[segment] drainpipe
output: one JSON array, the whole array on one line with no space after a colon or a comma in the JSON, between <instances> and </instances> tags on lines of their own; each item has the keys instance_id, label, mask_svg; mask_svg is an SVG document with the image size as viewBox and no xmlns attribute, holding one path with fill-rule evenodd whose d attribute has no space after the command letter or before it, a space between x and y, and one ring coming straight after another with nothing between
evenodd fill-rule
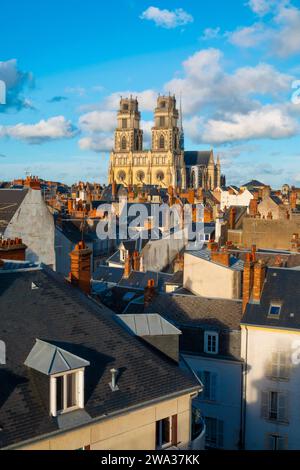
<instances>
[{"instance_id":1,"label":"drainpipe","mask_svg":"<svg viewBox=\"0 0 300 470\"><path fill-rule=\"evenodd\" d=\"M246 423L246 419L247 397L247 386L248 364L248 330L247 326L245 326L246 336L246 354L245 361L242 367L243 368L242 379L242 397L241 402L242 400L241 406L242 404L241 423L241 449L245 450L245 443Z\"/></svg>"}]
</instances>

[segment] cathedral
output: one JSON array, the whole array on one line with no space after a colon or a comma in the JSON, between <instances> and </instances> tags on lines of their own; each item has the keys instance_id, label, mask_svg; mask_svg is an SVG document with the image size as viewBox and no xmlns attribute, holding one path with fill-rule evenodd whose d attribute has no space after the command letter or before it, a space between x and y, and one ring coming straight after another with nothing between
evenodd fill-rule
<instances>
[{"instance_id":1,"label":"cathedral","mask_svg":"<svg viewBox=\"0 0 300 470\"><path fill-rule=\"evenodd\" d=\"M114 182L128 186L135 185L139 186L152 185L168 188L170 186L186 189L188 187L210 189L220 186L221 179L220 160L215 165L213 152L184 152L184 134L182 124L182 115L177 109L175 96L158 96L157 105L154 111L154 126L152 130L151 149L147 150L143 149L143 132L140 127L141 115L139 111L137 98L121 98L119 110L117 116L117 126L115 133L114 150L110 154L109 177L109 184Z\"/></svg>"}]
</instances>

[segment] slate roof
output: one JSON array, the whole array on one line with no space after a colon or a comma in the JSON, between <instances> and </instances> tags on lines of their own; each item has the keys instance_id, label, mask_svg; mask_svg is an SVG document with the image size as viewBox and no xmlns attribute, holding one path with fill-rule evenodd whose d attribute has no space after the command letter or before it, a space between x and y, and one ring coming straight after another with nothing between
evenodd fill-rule
<instances>
[{"instance_id":1,"label":"slate roof","mask_svg":"<svg viewBox=\"0 0 300 470\"><path fill-rule=\"evenodd\" d=\"M122 314L117 316L118 320L122 322L127 328L137 336L152 336L175 335L180 335L181 331L179 330L161 316L157 314L153 313L149 314Z\"/></svg>"},{"instance_id":2,"label":"slate roof","mask_svg":"<svg viewBox=\"0 0 300 470\"><path fill-rule=\"evenodd\" d=\"M224 266L224 268L231 269L238 271L243 271L244 267L244 261L240 259L239 259L233 255L231 255L230 258L230 266ZM196 251L187 251L187 253L201 259L212 262L211 259L211 251L206 248Z\"/></svg>"},{"instance_id":3,"label":"slate roof","mask_svg":"<svg viewBox=\"0 0 300 470\"><path fill-rule=\"evenodd\" d=\"M212 299L196 296L181 295L159 294L154 299L150 305L145 310L146 313L155 312L160 314L180 327L180 325L212 325L219 326L226 329L239 329L242 315L242 301L222 299Z\"/></svg>"},{"instance_id":4,"label":"slate roof","mask_svg":"<svg viewBox=\"0 0 300 470\"><path fill-rule=\"evenodd\" d=\"M185 151L184 154L184 158L185 164L188 166L201 165L207 166L209 162L211 152L210 150L208 151Z\"/></svg>"},{"instance_id":5,"label":"slate roof","mask_svg":"<svg viewBox=\"0 0 300 470\"><path fill-rule=\"evenodd\" d=\"M28 192L28 189L0 189L0 232L4 232L7 226L20 206Z\"/></svg>"},{"instance_id":6,"label":"slate roof","mask_svg":"<svg viewBox=\"0 0 300 470\"><path fill-rule=\"evenodd\" d=\"M140 340L129 335L116 321L112 312L103 306L99 306L64 281L56 274L46 268L41 270L0 274L0 337L7 345L7 364L0 367L0 449L30 439L45 437L48 433L58 431L63 424L56 419L49 416L49 401L34 379L33 370L23 365L38 338L48 342L70 353L90 362L85 375L85 415L89 415L91 420L103 418L104 414L119 413L129 408L145 404L151 400L156 401L199 389L199 385L190 375L180 371L174 362L165 358L160 352L149 349ZM119 391L112 393L109 384L111 377L110 370L113 366L121 372L118 378ZM72 417L78 417L78 413L68 414L68 420L72 422ZM32 289L32 282L39 288Z\"/></svg>"},{"instance_id":7,"label":"slate roof","mask_svg":"<svg viewBox=\"0 0 300 470\"><path fill-rule=\"evenodd\" d=\"M296 329L300 329L300 271L298 270L279 268L268 268L266 279L264 285L260 303L249 303L242 320L243 324L255 325L281 328ZM281 303L281 311L278 319L268 317L271 302Z\"/></svg>"}]
</instances>

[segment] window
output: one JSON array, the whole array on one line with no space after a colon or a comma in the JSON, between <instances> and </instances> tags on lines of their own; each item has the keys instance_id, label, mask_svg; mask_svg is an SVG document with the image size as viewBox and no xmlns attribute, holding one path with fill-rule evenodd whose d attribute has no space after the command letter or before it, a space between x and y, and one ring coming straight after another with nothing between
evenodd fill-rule
<instances>
[{"instance_id":1,"label":"window","mask_svg":"<svg viewBox=\"0 0 300 470\"><path fill-rule=\"evenodd\" d=\"M217 378L217 374L209 371L199 371L197 374L203 385L203 391L201 394L200 398L204 400L211 401L216 401L216 392Z\"/></svg>"},{"instance_id":2,"label":"window","mask_svg":"<svg viewBox=\"0 0 300 470\"><path fill-rule=\"evenodd\" d=\"M266 439L266 449L269 450L286 450L287 448L287 436L281 436L277 434L267 434Z\"/></svg>"},{"instance_id":3,"label":"window","mask_svg":"<svg viewBox=\"0 0 300 470\"><path fill-rule=\"evenodd\" d=\"M205 441L207 447L219 448L223 448L223 443L224 425L223 421L219 420L215 418L207 417L205 417L206 430Z\"/></svg>"},{"instance_id":4,"label":"window","mask_svg":"<svg viewBox=\"0 0 300 470\"><path fill-rule=\"evenodd\" d=\"M163 135L161 135L159 139L159 147L160 149L164 149L165 147L165 139Z\"/></svg>"},{"instance_id":5,"label":"window","mask_svg":"<svg viewBox=\"0 0 300 470\"><path fill-rule=\"evenodd\" d=\"M165 118L164 116L160 116L159 119L159 126L161 127L165 127Z\"/></svg>"},{"instance_id":6,"label":"window","mask_svg":"<svg viewBox=\"0 0 300 470\"><path fill-rule=\"evenodd\" d=\"M204 335L204 352L210 354L218 354L218 333L214 332L206 331Z\"/></svg>"},{"instance_id":7,"label":"window","mask_svg":"<svg viewBox=\"0 0 300 470\"><path fill-rule=\"evenodd\" d=\"M156 422L156 448L161 449L169 447L172 445L177 446L177 415L173 415L175 416L165 418Z\"/></svg>"},{"instance_id":8,"label":"window","mask_svg":"<svg viewBox=\"0 0 300 470\"><path fill-rule=\"evenodd\" d=\"M124 118L122 120L122 128L125 129L127 128L127 120L128 119Z\"/></svg>"},{"instance_id":9,"label":"window","mask_svg":"<svg viewBox=\"0 0 300 470\"><path fill-rule=\"evenodd\" d=\"M121 142L121 146L122 150L126 150L127 148L127 141L125 136L123 136Z\"/></svg>"},{"instance_id":10,"label":"window","mask_svg":"<svg viewBox=\"0 0 300 470\"><path fill-rule=\"evenodd\" d=\"M288 422L288 396L287 392L267 391L262 391L262 398L261 407L262 405L261 413L263 418L271 421L282 422Z\"/></svg>"},{"instance_id":11,"label":"window","mask_svg":"<svg viewBox=\"0 0 300 470\"><path fill-rule=\"evenodd\" d=\"M124 111L127 111L129 108L128 104L123 104L123 107L122 107Z\"/></svg>"},{"instance_id":12,"label":"window","mask_svg":"<svg viewBox=\"0 0 300 470\"><path fill-rule=\"evenodd\" d=\"M80 372L73 372L67 374L51 377L53 381L53 385L55 389L55 407L53 402L52 405L52 414L55 415L63 413L84 406L81 402L79 391L80 387L79 380L79 376ZM81 390L81 395L83 392ZM83 386L83 383L80 385Z\"/></svg>"},{"instance_id":13,"label":"window","mask_svg":"<svg viewBox=\"0 0 300 470\"><path fill-rule=\"evenodd\" d=\"M273 352L270 360L267 366L267 376L272 379L287 380L289 379L290 369L290 353L283 351L277 351Z\"/></svg>"},{"instance_id":14,"label":"window","mask_svg":"<svg viewBox=\"0 0 300 470\"><path fill-rule=\"evenodd\" d=\"M279 304L271 303L270 306L268 314L269 319L270 318L279 318L281 309L281 304Z\"/></svg>"}]
</instances>

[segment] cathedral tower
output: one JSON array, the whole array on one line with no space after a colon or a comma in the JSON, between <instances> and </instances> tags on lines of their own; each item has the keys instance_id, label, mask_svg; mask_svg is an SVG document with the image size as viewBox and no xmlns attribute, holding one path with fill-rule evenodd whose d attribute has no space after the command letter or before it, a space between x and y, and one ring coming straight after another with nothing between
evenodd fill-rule
<instances>
[{"instance_id":1,"label":"cathedral tower","mask_svg":"<svg viewBox=\"0 0 300 470\"><path fill-rule=\"evenodd\" d=\"M138 100L131 97L129 99L125 99L121 98L120 104L120 108L118 112L117 119L117 127L115 131L115 152L122 152L141 151L143 147L143 132L140 128L140 113L138 109Z\"/></svg>"}]
</instances>

